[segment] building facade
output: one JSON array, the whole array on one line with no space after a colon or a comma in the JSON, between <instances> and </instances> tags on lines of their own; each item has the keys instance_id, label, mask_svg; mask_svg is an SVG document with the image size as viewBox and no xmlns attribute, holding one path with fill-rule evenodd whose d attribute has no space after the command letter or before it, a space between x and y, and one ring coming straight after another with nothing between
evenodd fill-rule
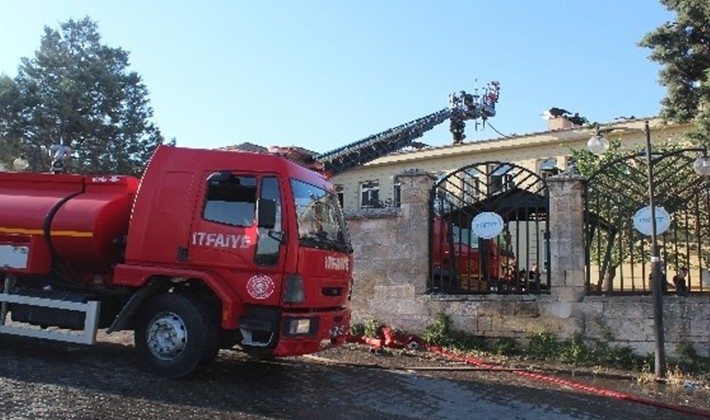
<instances>
[{"instance_id":1,"label":"building facade","mask_svg":"<svg viewBox=\"0 0 710 420\"><path fill-rule=\"evenodd\" d=\"M368 208L385 207L398 204L400 198L400 186L395 181L394 175L413 168L429 172L439 179L460 168L479 162L495 161L508 162L526 168L544 178L558 171L565 171L571 163L572 149L585 149L588 139L595 134L595 130L574 125L564 117L550 119L548 131L523 135L408 151L403 151L385 156L369 163L332 177L345 211L355 211ZM630 151L643 148L645 138L643 130L645 119L631 119L602 125L602 134L608 138L621 140L622 148ZM691 129L692 125L664 125L658 118L649 119L652 142L656 144L684 141L684 133Z\"/></svg>"}]
</instances>

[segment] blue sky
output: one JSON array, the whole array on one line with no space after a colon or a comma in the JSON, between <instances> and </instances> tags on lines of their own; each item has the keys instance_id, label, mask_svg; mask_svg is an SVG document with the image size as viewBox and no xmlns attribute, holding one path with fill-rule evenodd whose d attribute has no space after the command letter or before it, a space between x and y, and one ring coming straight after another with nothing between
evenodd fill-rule
<instances>
[{"instance_id":1,"label":"blue sky","mask_svg":"<svg viewBox=\"0 0 710 420\"><path fill-rule=\"evenodd\" d=\"M60 22L89 16L98 23L104 44L130 51L131 70L138 72L149 90L155 121L167 139L176 137L179 145L194 147L219 147L248 141L262 145L297 145L323 153L446 107L448 93L484 87L491 80L499 81L502 89L497 114L489 123L501 133L509 135L544 131L547 126L540 114L549 107L560 107L587 117L590 121L609 122L620 116L650 117L658 114L665 89L657 83L659 66L647 59L650 51L636 45L643 35L674 17L656 0L503 0L491 1L469 0L356 0L245 1L240 0L166 1L0 0L0 72L15 77L21 57L32 57L39 45L44 25L57 29ZM425 135L421 141L434 146L452 143L446 122ZM500 137L490 126L477 132L470 121L466 129L467 142Z\"/></svg>"}]
</instances>

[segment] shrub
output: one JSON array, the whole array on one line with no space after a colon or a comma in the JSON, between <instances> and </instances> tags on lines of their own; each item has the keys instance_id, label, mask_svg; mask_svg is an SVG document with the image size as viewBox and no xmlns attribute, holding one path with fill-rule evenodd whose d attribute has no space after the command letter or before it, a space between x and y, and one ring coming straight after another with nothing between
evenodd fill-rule
<instances>
[{"instance_id":1,"label":"shrub","mask_svg":"<svg viewBox=\"0 0 710 420\"><path fill-rule=\"evenodd\" d=\"M453 331L451 319L444 313L438 313L426 327L422 336L422 339L431 344L442 346L450 346L453 342Z\"/></svg>"},{"instance_id":2,"label":"shrub","mask_svg":"<svg viewBox=\"0 0 710 420\"><path fill-rule=\"evenodd\" d=\"M457 349L462 350L483 350L487 347L485 341L482 337L459 331L454 331L451 346Z\"/></svg>"},{"instance_id":3,"label":"shrub","mask_svg":"<svg viewBox=\"0 0 710 420\"><path fill-rule=\"evenodd\" d=\"M603 359L599 361L602 365L618 368L633 370L641 369L648 360L643 356L636 355L630 347L626 346L619 346L611 348L607 346L608 350Z\"/></svg>"},{"instance_id":4,"label":"shrub","mask_svg":"<svg viewBox=\"0 0 710 420\"><path fill-rule=\"evenodd\" d=\"M692 344L688 341L682 341L678 343L675 351L679 358L684 359L694 359L698 358L697 352Z\"/></svg>"},{"instance_id":5,"label":"shrub","mask_svg":"<svg viewBox=\"0 0 710 420\"><path fill-rule=\"evenodd\" d=\"M560 360L575 364L586 364L593 360L593 356L592 353L585 343L581 334L574 334L572 337L562 342L559 356Z\"/></svg>"},{"instance_id":6,"label":"shrub","mask_svg":"<svg viewBox=\"0 0 710 420\"><path fill-rule=\"evenodd\" d=\"M510 356L514 355L519 354L521 350L519 345L517 341L513 338L509 337L502 337L495 340L492 346L491 351L495 354L506 356Z\"/></svg>"},{"instance_id":7,"label":"shrub","mask_svg":"<svg viewBox=\"0 0 710 420\"><path fill-rule=\"evenodd\" d=\"M373 317L366 322L364 326L364 331L363 335L367 337L376 338L383 338L383 335L382 331L383 325L380 320L375 317Z\"/></svg>"},{"instance_id":8,"label":"shrub","mask_svg":"<svg viewBox=\"0 0 710 420\"><path fill-rule=\"evenodd\" d=\"M357 324L352 324L350 327L350 334L353 336L364 336L365 334L365 325L361 323L355 323Z\"/></svg>"},{"instance_id":9,"label":"shrub","mask_svg":"<svg viewBox=\"0 0 710 420\"><path fill-rule=\"evenodd\" d=\"M535 359L541 359L556 358L559 353L560 345L554 335L546 331L544 332L534 333L529 339L526 349L526 354Z\"/></svg>"},{"instance_id":10,"label":"shrub","mask_svg":"<svg viewBox=\"0 0 710 420\"><path fill-rule=\"evenodd\" d=\"M710 358L699 356L692 343L685 341L681 341L677 346L675 352L678 358L677 362L678 366L682 371L692 373L707 374L710 369Z\"/></svg>"}]
</instances>

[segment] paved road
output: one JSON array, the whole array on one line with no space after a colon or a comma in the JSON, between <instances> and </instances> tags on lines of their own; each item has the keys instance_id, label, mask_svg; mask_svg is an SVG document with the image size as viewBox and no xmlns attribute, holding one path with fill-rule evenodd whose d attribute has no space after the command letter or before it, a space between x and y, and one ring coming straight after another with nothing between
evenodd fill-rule
<instances>
[{"instance_id":1,"label":"paved road","mask_svg":"<svg viewBox=\"0 0 710 420\"><path fill-rule=\"evenodd\" d=\"M398 371L329 365L309 358L297 358L276 362L247 361L237 353L223 351L215 364L204 374L188 380L166 380L143 373L137 366L132 349L124 345L108 343L87 347L13 337L0 337L0 411L3 419L41 419L45 418L90 419L122 418L143 419L319 419L323 418L342 419L626 419L648 418L661 419L689 418L678 413L635 403L586 395L563 389L548 390L522 385L493 384L476 380L474 372L459 377L455 373Z\"/></svg>"}]
</instances>

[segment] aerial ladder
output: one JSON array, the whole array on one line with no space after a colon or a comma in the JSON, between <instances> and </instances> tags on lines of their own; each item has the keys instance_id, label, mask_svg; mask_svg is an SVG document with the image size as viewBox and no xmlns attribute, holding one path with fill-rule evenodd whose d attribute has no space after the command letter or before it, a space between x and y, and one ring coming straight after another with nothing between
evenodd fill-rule
<instances>
[{"instance_id":1,"label":"aerial ladder","mask_svg":"<svg viewBox=\"0 0 710 420\"><path fill-rule=\"evenodd\" d=\"M481 120L484 126L487 119L496 115L496 104L499 98L500 86L498 82L492 80L483 90L482 94L461 91L457 94L450 94L448 107L425 116L324 153L315 155L311 155L293 147L273 147L268 150L272 153L279 154L297 162L302 165L330 176L334 176L372 161L378 158L412 145L414 141L438 125L449 119L454 144L460 144L465 138L464 129L468 120Z\"/></svg>"}]
</instances>

